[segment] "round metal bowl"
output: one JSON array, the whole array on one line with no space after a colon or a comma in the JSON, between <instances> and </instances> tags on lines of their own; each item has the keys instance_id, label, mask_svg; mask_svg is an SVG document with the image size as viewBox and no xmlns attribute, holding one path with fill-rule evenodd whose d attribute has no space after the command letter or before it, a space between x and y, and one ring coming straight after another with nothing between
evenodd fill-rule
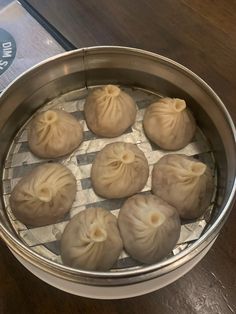
<instances>
[{"instance_id":1,"label":"round metal bowl","mask_svg":"<svg viewBox=\"0 0 236 314\"><path fill-rule=\"evenodd\" d=\"M156 54L136 49L121 47L91 47L68 52L49 59L32 68L14 81L2 94L0 98L0 136L1 148L0 155L2 176L11 143L19 130L36 110L51 99L72 91L110 83L149 91L156 94L185 99L189 105L201 130L207 138L216 163L217 171L217 191L213 210L207 225L199 238L181 252L156 264L139 267L134 267L105 272L86 271L67 267L46 258L39 254L23 243L14 231L8 217L3 198L4 191L1 185L0 235L14 254L24 265L41 278L50 283L53 277L57 282L56 287L75 293L76 287L80 287L79 295L98 297L104 297L113 298L137 295L150 291L167 284L181 276L198 262L210 248L227 218L232 207L235 195L236 154L235 131L233 123L225 107L219 98L209 86L195 74L178 63ZM124 287L128 287L130 292L130 285L134 287L132 291L125 296ZM71 283L74 288L62 287ZM91 291L83 292L83 286L85 290L91 287ZM103 289L100 295L99 288ZM144 284L149 288L144 289ZM114 291L118 292L116 297Z\"/></svg>"}]
</instances>

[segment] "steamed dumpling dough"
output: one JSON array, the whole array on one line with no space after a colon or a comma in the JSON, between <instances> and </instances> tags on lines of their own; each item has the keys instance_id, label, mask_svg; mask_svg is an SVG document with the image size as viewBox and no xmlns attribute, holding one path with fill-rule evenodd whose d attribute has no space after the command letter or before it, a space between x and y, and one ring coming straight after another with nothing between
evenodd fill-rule
<instances>
[{"instance_id":1,"label":"steamed dumpling dough","mask_svg":"<svg viewBox=\"0 0 236 314\"><path fill-rule=\"evenodd\" d=\"M210 170L207 165L191 157L179 154L173 154L169 155L166 155L159 160L154 166L152 174L152 192L176 208L182 218L189 219L193 219L202 215L211 202L214 184L213 183L213 178Z\"/></svg>"},{"instance_id":2,"label":"steamed dumpling dough","mask_svg":"<svg viewBox=\"0 0 236 314\"><path fill-rule=\"evenodd\" d=\"M86 100L84 108L85 116L88 127L96 134L100 136L109 137L115 137L120 135L127 129L135 122L136 112L136 105L134 101L128 94L123 91L118 87L113 85L106 85L106 86L96 89L90 93Z\"/></svg>"},{"instance_id":3,"label":"steamed dumpling dough","mask_svg":"<svg viewBox=\"0 0 236 314\"><path fill-rule=\"evenodd\" d=\"M80 212L80 213L73 217L64 230L61 240L61 255L63 263L71 267L89 270L98 270L103 271L111 268L118 258L122 250L123 246L117 225L117 218L107 210L102 208L89 208Z\"/></svg>"},{"instance_id":4,"label":"steamed dumpling dough","mask_svg":"<svg viewBox=\"0 0 236 314\"><path fill-rule=\"evenodd\" d=\"M94 189L97 194L106 198L119 198L132 195L142 190L146 183L149 173L149 169L147 160L143 152L134 144L122 142L116 142L107 145L98 153L92 166L91 174L92 184Z\"/></svg>"},{"instance_id":5,"label":"steamed dumpling dough","mask_svg":"<svg viewBox=\"0 0 236 314\"><path fill-rule=\"evenodd\" d=\"M184 100L176 98L162 98L157 102L150 105L146 110L144 117L143 123L145 132L148 138L163 149L172 150L177 150L182 148L186 146L192 139L195 133L196 128L196 124L194 119L190 111L186 108L186 104Z\"/></svg>"},{"instance_id":6,"label":"steamed dumpling dough","mask_svg":"<svg viewBox=\"0 0 236 314\"><path fill-rule=\"evenodd\" d=\"M135 259L143 263L151 264L161 260L169 254L175 246L179 238L181 225L178 213L174 208L158 197L153 195L135 195L127 200L122 207L119 213L118 220L118 224L126 251Z\"/></svg>"},{"instance_id":7,"label":"steamed dumpling dough","mask_svg":"<svg viewBox=\"0 0 236 314\"><path fill-rule=\"evenodd\" d=\"M43 158L54 158L66 155L72 152L79 146L82 141L83 137L83 133L82 128L78 120L69 113L62 110L47 110L49 111L42 112L36 115L34 119L31 122L28 131L28 139L30 150L37 156Z\"/></svg>"},{"instance_id":8,"label":"steamed dumpling dough","mask_svg":"<svg viewBox=\"0 0 236 314\"><path fill-rule=\"evenodd\" d=\"M38 166L20 180L12 191L10 198L10 204L13 214L23 223L35 226L39 226L56 223L60 219L69 211L75 198L76 190L76 179L69 169L60 164L54 163L49 163Z\"/></svg>"}]
</instances>

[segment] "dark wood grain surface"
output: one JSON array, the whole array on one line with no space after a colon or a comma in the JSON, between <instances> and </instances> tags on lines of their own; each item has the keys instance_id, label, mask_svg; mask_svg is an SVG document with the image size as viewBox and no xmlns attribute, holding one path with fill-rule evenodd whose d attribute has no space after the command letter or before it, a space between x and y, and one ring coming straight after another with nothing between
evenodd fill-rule
<instances>
[{"instance_id":1,"label":"dark wood grain surface","mask_svg":"<svg viewBox=\"0 0 236 314\"><path fill-rule=\"evenodd\" d=\"M198 0L137 0L52 0L44 1L30 0L31 4L67 38L77 47L100 45L121 45L141 48L155 52L171 58L185 65L203 78L217 93L221 97L236 122L236 0L208 0L204 1ZM4 245L0 242L0 313L104 313L140 313L189 314L193 313L204 314L226 314L236 313L236 207L235 207L215 244L208 254L193 270L173 284L160 290L147 295L130 299L113 301L93 300L70 295L56 289L44 283L32 275L19 264Z\"/></svg>"}]
</instances>

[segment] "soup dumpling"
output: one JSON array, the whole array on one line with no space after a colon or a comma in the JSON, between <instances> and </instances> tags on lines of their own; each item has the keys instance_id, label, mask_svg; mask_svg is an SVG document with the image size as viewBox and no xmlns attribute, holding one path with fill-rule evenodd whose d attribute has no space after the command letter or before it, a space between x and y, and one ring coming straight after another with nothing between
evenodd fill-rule
<instances>
[{"instance_id":1,"label":"soup dumpling","mask_svg":"<svg viewBox=\"0 0 236 314\"><path fill-rule=\"evenodd\" d=\"M58 163L47 163L34 168L31 172L26 175L17 183L12 192L10 198L10 204L13 214L23 223L35 226L39 226L56 223L59 220L71 209L73 201L74 201L76 192L76 180L74 176L68 168Z\"/></svg>"},{"instance_id":2,"label":"soup dumpling","mask_svg":"<svg viewBox=\"0 0 236 314\"><path fill-rule=\"evenodd\" d=\"M83 131L81 126L78 120L72 115L62 110L49 110L37 114L31 122L28 131L28 141L30 149L36 156L43 158L55 158L63 156L69 154L75 150L79 146L82 141L83 137Z\"/></svg>"},{"instance_id":3,"label":"soup dumpling","mask_svg":"<svg viewBox=\"0 0 236 314\"><path fill-rule=\"evenodd\" d=\"M92 186L97 194L106 198L117 198L126 197L135 194L143 189L147 181L149 173L149 169L147 160L143 152L134 144L122 142L116 142L107 145L98 153L93 163L91 173Z\"/></svg>"},{"instance_id":4,"label":"soup dumpling","mask_svg":"<svg viewBox=\"0 0 236 314\"><path fill-rule=\"evenodd\" d=\"M136 105L134 101L128 94L121 90L118 86L112 85L107 85L100 88L94 89L89 95L86 100L84 108L85 116L88 127L97 135L105 137L116 137L122 134L127 129L134 124L137 110Z\"/></svg>"},{"instance_id":5,"label":"soup dumpling","mask_svg":"<svg viewBox=\"0 0 236 314\"><path fill-rule=\"evenodd\" d=\"M159 160L154 166L152 174L152 192L176 208L181 218L189 219L193 219L201 216L210 204L212 198L214 187L213 177L210 170L207 165L196 159L195 158L180 154L169 154L171 155L166 155Z\"/></svg>"},{"instance_id":6,"label":"soup dumpling","mask_svg":"<svg viewBox=\"0 0 236 314\"><path fill-rule=\"evenodd\" d=\"M79 268L89 270L107 270L111 268L118 258L122 250L123 246L117 224L117 220L115 216L107 210L102 208L88 208L75 215L67 225L62 235L61 242L61 251L62 261L67 265L75 268Z\"/></svg>"},{"instance_id":7,"label":"soup dumpling","mask_svg":"<svg viewBox=\"0 0 236 314\"><path fill-rule=\"evenodd\" d=\"M125 249L133 258L143 263L150 264L159 261L167 256L174 248L180 236L180 228L181 228L179 216L175 208L170 205L156 196L152 195L143 195L139 194L132 197L127 200L122 207L119 213L118 219L118 223Z\"/></svg>"},{"instance_id":8,"label":"soup dumpling","mask_svg":"<svg viewBox=\"0 0 236 314\"><path fill-rule=\"evenodd\" d=\"M170 150L177 150L181 149L191 142L196 130L196 125L194 117L186 106L186 104L184 100L176 98L161 98L159 101L152 104L146 109L143 122L145 132L148 138L163 149Z\"/></svg>"}]
</instances>

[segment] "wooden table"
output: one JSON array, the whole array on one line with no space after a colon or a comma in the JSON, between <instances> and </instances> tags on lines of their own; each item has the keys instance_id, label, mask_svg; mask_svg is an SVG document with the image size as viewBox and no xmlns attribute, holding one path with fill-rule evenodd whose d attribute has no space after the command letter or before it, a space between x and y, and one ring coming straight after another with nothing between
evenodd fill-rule
<instances>
[{"instance_id":1,"label":"wooden table","mask_svg":"<svg viewBox=\"0 0 236 314\"><path fill-rule=\"evenodd\" d=\"M192 70L203 78L219 95L236 122L236 0L207 0L203 1L199 0L103 0L52 0L44 1L30 0L29 2L67 38L77 47L100 45L121 45L141 48L155 52L178 61ZM0 313L15 313L19 314L36 313L98 313L140 313L189 314L193 313L204 314L226 314L236 313L236 206L213 247L204 259L189 273L173 284L159 291L143 296L126 300L108 301L88 299L67 294L47 285L32 275L19 264L1 241L0 244Z\"/></svg>"}]
</instances>

